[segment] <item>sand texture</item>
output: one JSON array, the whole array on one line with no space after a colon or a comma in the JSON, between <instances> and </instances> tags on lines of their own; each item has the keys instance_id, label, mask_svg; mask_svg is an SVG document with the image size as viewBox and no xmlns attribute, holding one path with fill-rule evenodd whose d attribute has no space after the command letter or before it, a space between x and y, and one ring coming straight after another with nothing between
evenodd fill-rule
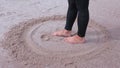
<instances>
[{"instance_id":1,"label":"sand texture","mask_svg":"<svg viewBox=\"0 0 120 68\"><path fill-rule=\"evenodd\" d=\"M69 44L63 41L64 37L61 37L51 36L51 33L55 31L63 29L66 21L66 17L67 9L68 5L67 0L16 0L0 0L0 59L0 68L120 68L120 16L120 7L119 0L90 0L90 4L89 8L90 12L90 19L86 35L86 43L84 44L77 44L75 45ZM75 35L77 31L77 22L75 22L75 23L72 30L72 35Z\"/></svg>"},{"instance_id":2,"label":"sand texture","mask_svg":"<svg viewBox=\"0 0 120 68\"><path fill-rule=\"evenodd\" d=\"M30 68L69 68L74 68L84 66L84 64L79 64L82 63L94 62L94 58L95 59L96 59L95 61L98 62L101 60L109 61L111 59L115 57L111 57L108 59L104 59L110 56L110 52L112 47L113 47L112 43L109 42L111 38L109 37L111 37L108 31L102 26L96 23L95 21L91 20L88 27L88 31L86 35L87 41L87 43L83 44L72 45L64 42L62 39L64 38L62 37L54 37L50 35L53 32L57 30L59 30L64 27L63 26L65 21L65 16L59 15L54 15L56 16L44 17L37 19L32 19L29 21L27 21L18 25L14 26L10 31L6 33L6 36L3 42L3 45L5 49L9 50L11 56L12 56L19 62L25 65L25 67ZM74 26L72 35L73 34L76 34L76 26ZM92 67L92 65L90 64L86 64L88 65ZM46 29L46 28L50 28L51 29ZM97 64L99 63L95 63L93 64ZM104 66L104 63L100 63L103 64ZM113 62L109 63L112 64L112 63ZM100 45L97 45L98 44ZM117 62L116 63L117 65Z\"/></svg>"}]
</instances>

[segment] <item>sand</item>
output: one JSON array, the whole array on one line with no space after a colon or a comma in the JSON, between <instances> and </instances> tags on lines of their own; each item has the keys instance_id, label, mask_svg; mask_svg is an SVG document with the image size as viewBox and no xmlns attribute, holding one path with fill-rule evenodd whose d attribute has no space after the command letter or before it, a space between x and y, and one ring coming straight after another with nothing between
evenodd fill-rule
<instances>
[{"instance_id":1,"label":"sand","mask_svg":"<svg viewBox=\"0 0 120 68\"><path fill-rule=\"evenodd\" d=\"M119 28L120 30L120 23L119 25L120 19L119 20L120 16L119 0L91 0L90 3L90 21L86 35L87 43L83 44L75 45L68 44L63 41L63 37L54 37L49 34L57 30L63 29L63 25L65 24L65 19L67 8L67 0L37 0L31 0L27 1L19 0L21 1L15 0L1 0L0 5L0 56L1 60L0 61L0 68L119 68L120 66L120 37L120 33ZM76 34L76 25L75 23L73 30L73 34ZM60 26L55 26L58 25Z\"/></svg>"},{"instance_id":2,"label":"sand","mask_svg":"<svg viewBox=\"0 0 120 68\"><path fill-rule=\"evenodd\" d=\"M54 37L53 37L49 34L57 30L61 30L59 29L63 28L64 23L59 23L61 22L65 22L65 16L61 15L57 15L53 16L47 17L42 17L38 19L32 19L28 21L22 23L13 27L10 31L5 34L6 37L5 38L2 43L3 43L3 47L9 51L10 56L12 56L16 61L21 63L22 64L27 68L80 68L81 66L86 67L83 65L87 65L83 63L95 62L100 62L100 60L108 61L115 57L109 57L112 54L110 53L111 49L112 47L113 49L112 43L109 42L111 36L110 36L108 31L102 26L96 23L95 21L91 20L88 27L89 32L87 32L87 36L89 37L86 37L88 41L84 44L80 44L74 45L68 44L61 40L64 38ZM75 26L73 30L73 34L75 34L76 26ZM89 66L85 66L88 67L90 66L92 68L92 64L86 64ZM43 37L43 35L46 36L47 40ZM104 65L106 63L101 63L101 65ZM115 62L113 63L117 63L115 65L120 63ZM99 63L94 63L94 65L98 64ZM91 38L89 35L93 36L92 37L92 39ZM47 29L45 28L51 28L49 29L45 30ZM53 24L54 21L54 26L52 26ZM108 60L108 57L110 58ZM112 64L112 62L109 63ZM56 26L59 25L58 27ZM93 38L93 41L90 40L92 40ZM98 44L100 45L97 45Z\"/></svg>"}]
</instances>

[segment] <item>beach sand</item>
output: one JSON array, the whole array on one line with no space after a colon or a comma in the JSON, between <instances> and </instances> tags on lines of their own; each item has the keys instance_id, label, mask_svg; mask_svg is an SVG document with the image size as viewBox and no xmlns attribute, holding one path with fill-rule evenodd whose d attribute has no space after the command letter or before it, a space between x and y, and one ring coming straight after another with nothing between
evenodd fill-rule
<instances>
[{"instance_id":1,"label":"beach sand","mask_svg":"<svg viewBox=\"0 0 120 68\"><path fill-rule=\"evenodd\" d=\"M120 13L119 7L116 7L116 5L119 1L117 0L109 2L109 0L104 1L94 0L90 1L90 10L91 16L88 27L86 35L86 40L88 41L84 44L69 44L63 41L64 37L61 37L51 36L51 33L55 31L60 30L64 28L66 16L67 6L67 1L62 0L58 1L54 0L53 2L45 0L44 1L40 0L30 1L19 1L15 0L7 1L1 0L0 7L0 25L1 23L0 32L1 41L0 46L0 58L2 58L0 62L0 68L52 68L119 68L120 66L120 45L120 30L119 32L120 27L119 20L120 15L119 11ZM77 25L75 21L75 23L72 32L73 36L77 31Z\"/></svg>"}]
</instances>

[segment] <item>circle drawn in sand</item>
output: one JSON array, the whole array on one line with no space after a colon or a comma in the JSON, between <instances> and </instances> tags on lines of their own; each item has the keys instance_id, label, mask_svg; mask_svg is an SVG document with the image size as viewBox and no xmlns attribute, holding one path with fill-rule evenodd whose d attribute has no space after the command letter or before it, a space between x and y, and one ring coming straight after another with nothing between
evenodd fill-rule
<instances>
[{"instance_id":1,"label":"circle drawn in sand","mask_svg":"<svg viewBox=\"0 0 120 68\"><path fill-rule=\"evenodd\" d=\"M28 30L24 33L24 38L28 46L30 46L32 50L36 52L37 54L51 56L62 57L60 56L65 57L82 56L89 54L91 54L91 55L101 51L105 49L103 48L106 48L105 42L108 40L107 34L105 33L106 31L103 26L102 26L91 20L89 24L88 29L86 35L87 42L84 44L69 44L63 41L64 37L62 37L52 36L51 34L56 31L59 30L63 29L63 28L65 25L65 21L63 20L55 20L57 21L51 20L50 20L37 24L33 26ZM73 35L75 35L77 31L77 25L76 23L73 27L72 34Z\"/></svg>"},{"instance_id":2,"label":"circle drawn in sand","mask_svg":"<svg viewBox=\"0 0 120 68\"><path fill-rule=\"evenodd\" d=\"M16 59L21 62L29 68L46 68L46 64L48 66L51 64L55 64L56 66L56 63L62 65L70 64L78 61L79 63L87 59L87 60L92 58L94 56L98 55L109 47L110 47L109 40L109 34L105 28L105 27L102 26L96 23L95 21L91 20L90 21L86 35L86 40L88 41L84 44L82 44L72 45L64 42L62 37L51 36L50 34L55 31L63 29L65 24L65 16L57 15L49 17L42 17L38 19L32 19L28 21L22 23L13 27L10 31L5 34L5 38L2 43L3 43L3 47L10 52L10 55L14 57ZM73 32L72 33L73 35L76 34L77 30L77 25L75 24L73 28ZM58 68L56 67L51 67L54 68ZM63 68L62 66L61 68Z\"/></svg>"}]
</instances>

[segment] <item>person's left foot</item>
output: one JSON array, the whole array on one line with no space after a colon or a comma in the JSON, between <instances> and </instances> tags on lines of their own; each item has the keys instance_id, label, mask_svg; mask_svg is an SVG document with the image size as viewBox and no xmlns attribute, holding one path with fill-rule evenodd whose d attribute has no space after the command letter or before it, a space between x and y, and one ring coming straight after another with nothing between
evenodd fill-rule
<instances>
[{"instance_id":1,"label":"person's left foot","mask_svg":"<svg viewBox=\"0 0 120 68\"><path fill-rule=\"evenodd\" d=\"M85 43L85 38L81 37L77 35L74 36L65 38L64 37L64 41L71 44L80 44Z\"/></svg>"}]
</instances>

